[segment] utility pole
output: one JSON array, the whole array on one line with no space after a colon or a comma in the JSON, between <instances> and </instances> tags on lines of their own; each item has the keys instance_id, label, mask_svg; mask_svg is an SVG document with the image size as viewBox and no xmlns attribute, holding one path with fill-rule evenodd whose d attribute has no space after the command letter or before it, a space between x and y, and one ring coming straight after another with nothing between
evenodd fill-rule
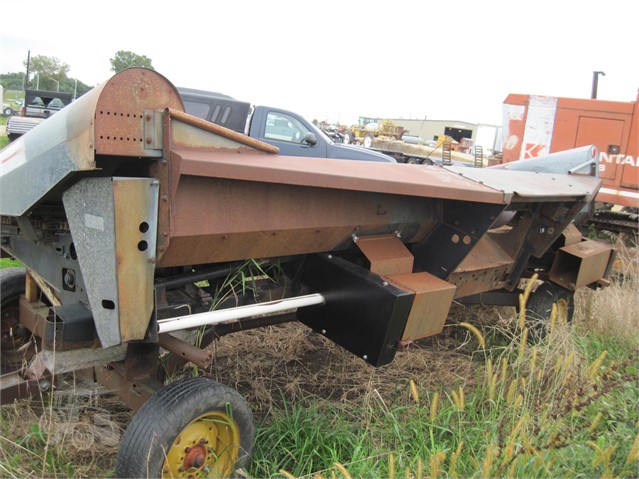
<instances>
[{"instance_id":1,"label":"utility pole","mask_svg":"<svg viewBox=\"0 0 639 479\"><path fill-rule=\"evenodd\" d=\"M28 53L26 71L26 75L24 79L23 87L23 91L26 91L27 87L28 89L29 79L30 57L30 51L29 49Z\"/></svg>"},{"instance_id":2,"label":"utility pole","mask_svg":"<svg viewBox=\"0 0 639 479\"><path fill-rule=\"evenodd\" d=\"M593 74L592 89L591 98L596 100L597 96L598 84L598 79L599 75L606 76L604 72L602 71L594 71Z\"/></svg>"}]
</instances>

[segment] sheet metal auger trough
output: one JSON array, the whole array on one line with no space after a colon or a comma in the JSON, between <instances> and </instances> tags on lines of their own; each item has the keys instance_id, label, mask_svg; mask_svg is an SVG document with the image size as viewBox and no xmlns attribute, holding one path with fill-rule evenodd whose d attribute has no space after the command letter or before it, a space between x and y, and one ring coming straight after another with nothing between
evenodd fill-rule
<instances>
[{"instance_id":1,"label":"sheet metal auger trough","mask_svg":"<svg viewBox=\"0 0 639 479\"><path fill-rule=\"evenodd\" d=\"M528 171L416 165L278 156L277 148L185 114L179 93L167 79L153 71L133 67L117 74L2 150L0 175L1 245L4 254L20 260L26 270L2 275L2 401L11 401L66 372L82 370L120 395L139 415L157 414L167 393L187 403L202 382L163 386L167 374L189 361L205 369L213 359L206 346L224 334L296 319L376 367L391 362L401 344L441 333L452 302L516 305L522 281L536 274L546 289L566 301L578 287L603 287L615 254L609 246L584 239L571 221L589 207L600 186L600 179L574 170L598 158L595 147L584 147L563 155L557 171L548 171L543 158L523 166ZM231 432L226 461L204 451L183 453L174 441L178 434L187 435L197 418L187 415L164 440L158 475L211 470L226 476L249 458L253 424L238 414L226 418ZM133 442L155 458L157 446L126 430L115 474L137 478L134 462L145 462L127 452ZM253 281L245 293L218 302L219 289L241 270ZM197 348L190 339L196 327L201 333ZM199 415L224 414L213 405ZM247 407L238 398L232 406L241 412ZM544 171L535 171L536 163L544 163Z\"/></svg>"}]
</instances>

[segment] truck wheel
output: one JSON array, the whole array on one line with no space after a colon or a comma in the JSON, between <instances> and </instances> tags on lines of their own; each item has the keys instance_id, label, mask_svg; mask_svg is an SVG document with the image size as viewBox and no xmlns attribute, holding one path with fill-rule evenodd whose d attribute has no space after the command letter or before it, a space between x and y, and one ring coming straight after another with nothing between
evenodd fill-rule
<instances>
[{"instance_id":1,"label":"truck wheel","mask_svg":"<svg viewBox=\"0 0 639 479\"><path fill-rule=\"evenodd\" d=\"M248 467L255 433L252 412L242 397L234 389L205 378L186 378L175 382L156 392L140 409L133 418L123 437L116 462L116 476L122 478L171 477L230 477L238 467Z\"/></svg>"},{"instance_id":2,"label":"truck wheel","mask_svg":"<svg viewBox=\"0 0 639 479\"><path fill-rule=\"evenodd\" d=\"M349 144L353 143L353 135L350 131L346 131L345 130L344 135L342 138L342 143L346 144L344 145L351 145Z\"/></svg>"},{"instance_id":3,"label":"truck wheel","mask_svg":"<svg viewBox=\"0 0 639 479\"><path fill-rule=\"evenodd\" d=\"M528 337L531 342L539 341L547 335L549 322L553 304L557 303L558 316L565 318L567 322L571 322L574 315L574 292L566 289L554 283L548 282L544 282L535 292L531 294L528 300L526 308L526 326L529 330Z\"/></svg>"},{"instance_id":4,"label":"truck wheel","mask_svg":"<svg viewBox=\"0 0 639 479\"><path fill-rule=\"evenodd\" d=\"M8 373L19 369L28 362L35 353L37 348L37 341L31 332L19 323L19 300L25 289L25 282L26 272L24 268L6 268L0 270L0 288L1 300L0 305L1 329L0 368L2 373Z\"/></svg>"},{"instance_id":5,"label":"truck wheel","mask_svg":"<svg viewBox=\"0 0 639 479\"><path fill-rule=\"evenodd\" d=\"M364 137L363 144L366 148L371 148L373 140L375 139L375 136L373 134L369 133Z\"/></svg>"},{"instance_id":6,"label":"truck wheel","mask_svg":"<svg viewBox=\"0 0 639 479\"><path fill-rule=\"evenodd\" d=\"M5 108L4 108L3 112L5 116L9 116L13 115L13 111L12 108L8 107L7 107Z\"/></svg>"}]
</instances>

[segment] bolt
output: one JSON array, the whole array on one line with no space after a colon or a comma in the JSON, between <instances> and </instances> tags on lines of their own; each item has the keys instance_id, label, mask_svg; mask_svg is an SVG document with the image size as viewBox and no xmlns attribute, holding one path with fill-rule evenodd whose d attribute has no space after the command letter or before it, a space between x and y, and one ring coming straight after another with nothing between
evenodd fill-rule
<instances>
[{"instance_id":1,"label":"bolt","mask_svg":"<svg viewBox=\"0 0 639 479\"><path fill-rule=\"evenodd\" d=\"M368 359L368 356L367 355L363 355L363 359L366 360Z\"/></svg>"},{"instance_id":2,"label":"bolt","mask_svg":"<svg viewBox=\"0 0 639 479\"><path fill-rule=\"evenodd\" d=\"M147 137L146 140L145 139L147 145L150 145L152 141L151 137Z\"/></svg>"},{"instance_id":3,"label":"bolt","mask_svg":"<svg viewBox=\"0 0 639 479\"><path fill-rule=\"evenodd\" d=\"M540 227L538 230L538 233L541 234L545 233L545 231L546 231L544 227Z\"/></svg>"},{"instance_id":4,"label":"bolt","mask_svg":"<svg viewBox=\"0 0 639 479\"><path fill-rule=\"evenodd\" d=\"M185 450L186 453L189 453L191 451L191 447L186 447Z\"/></svg>"},{"instance_id":5,"label":"bolt","mask_svg":"<svg viewBox=\"0 0 639 479\"><path fill-rule=\"evenodd\" d=\"M359 239L359 237L357 235L353 234L352 237L353 242L357 243Z\"/></svg>"},{"instance_id":6,"label":"bolt","mask_svg":"<svg viewBox=\"0 0 639 479\"><path fill-rule=\"evenodd\" d=\"M326 330L324 329L322 329L321 332L322 334L326 334Z\"/></svg>"},{"instance_id":7,"label":"bolt","mask_svg":"<svg viewBox=\"0 0 639 479\"><path fill-rule=\"evenodd\" d=\"M150 122L151 116L148 112L145 116L145 118L148 122L149 120Z\"/></svg>"},{"instance_id":8,"label":"bolt","mask_svg":"<svg viewBox=\"0 0 639 479\"><path fill-rule=\"evenodd\" d=\"M332 259L333 256L330 254L328 255L327 256L328 259Z\"/></svg>"},{"instance_id":9,"label":"bolt","mask_svg":"<svg viewBox=\"0 0 639 479\"><path fill-rule=\"evenodd\" d=\"M210 471L210 469L209 468L205 466L205 467L202 468L202 471L205 473L209 473Z\"/></svg>"},{"instance_id":10,"label":"bolt","mask_svg":"<svg viewBox=\"0 0 639 479\"><path fill-rule=\"evenodd\" d=\"M388 282L384 281L382 282L383 286L387 286L390 284Z\"/></svg>"},{"instance_id":11,"label":"bolt","mask_svg":"<svg viewBox=\"0 0 639 479\"><path fill-rule=\"evenodd\" d=\"M401 238L401 232L397 230L393 233L395 234L397 238Z\"/></svg>"},{"instance_id":12,"label":"bolt","mask_svg":"<svg viewBox=\"0 0 639 479\"><path fill-rule=\"evenodd\" d=\"M200 438L199 443L202 444L208 444L208 440L207 440L204 438Z\"/></svg>"}]
</instances>

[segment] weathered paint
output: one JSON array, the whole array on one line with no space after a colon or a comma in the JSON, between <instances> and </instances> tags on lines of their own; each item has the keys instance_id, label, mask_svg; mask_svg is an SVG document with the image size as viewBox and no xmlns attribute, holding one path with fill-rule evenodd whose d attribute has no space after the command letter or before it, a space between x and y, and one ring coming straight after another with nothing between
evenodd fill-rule
<instances>
[{"instance_id":1,"label":"weathered paint","mask_svg":"<svg viewBox=\"0 0 639 479\"><path fill-rule=\"evenodd\" d=\"M597 197L599 201L634 207L639 207L638 191L639 187L639 111L638 102L617 102L593 99L582 99L547 97L517 94L510 94L503 104L503 128L504 132L503 161L510 162L571 149L587 145L596 145L600 152L598 173L604 185Z\"/></svg>"}]
</instances>

